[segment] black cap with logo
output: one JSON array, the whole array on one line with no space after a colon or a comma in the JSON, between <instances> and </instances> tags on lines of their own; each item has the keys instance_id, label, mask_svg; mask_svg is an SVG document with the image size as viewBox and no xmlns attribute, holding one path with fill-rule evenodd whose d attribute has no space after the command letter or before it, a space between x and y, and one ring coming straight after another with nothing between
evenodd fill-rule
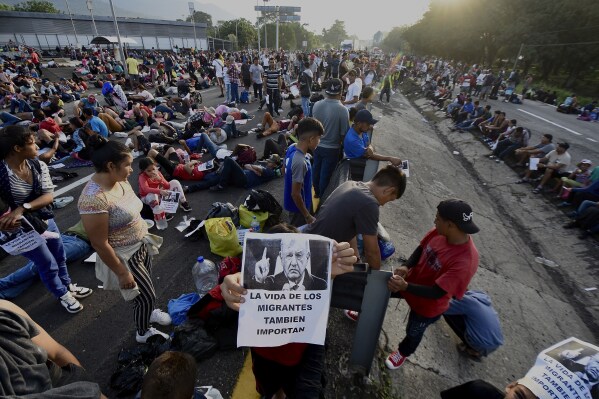
<instances>
[{"instance_id":1,"label":"black cap with logo","mask_svg":"<svg viewBox=\"0 0 599 399\"><path fill-rule=\"evenodd\" d=\"M471 206L464 201L457 199L449 199L441 202L437 207L437 209L439 216L454 223L460 230L468 234L473 234L479 232L479 229L473 221L473 212Z\"/></svg>"}]
</instances>

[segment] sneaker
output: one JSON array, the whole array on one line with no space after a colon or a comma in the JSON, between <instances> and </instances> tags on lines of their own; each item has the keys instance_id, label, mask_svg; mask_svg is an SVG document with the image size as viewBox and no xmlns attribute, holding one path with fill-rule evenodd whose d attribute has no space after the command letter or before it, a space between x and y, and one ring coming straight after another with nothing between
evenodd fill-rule
<instances>
[{"instance_id":1,"label":"sneaker","mask_svg":"<svg viewBox=\"0 0 599 399\"><path fill-rule=\"evenodd\" d=\"M488 158L491 159L495 159L496 157L496 156L492 154L493 155L489 155Z\"/></svg>"},{"instance_id":2,"label":"sneaker","mask_svg":"<svg viewBox=\"0 0 599 399\"><path fill-rule=\"evenodd\" d=\"M68 289L72 296L79 299L87 297L93 293L93 290L89 288L76 286L78 285L76 284L71 284L73 283L69 284Z\"/></svg>"},{"instance_id":3,"label":"sneaker","mask_svg":"<svg viewBox=\"0 0 599 399\"><path fill-rule=\"evenodd\" d=\"M131 155L134 159L139 157L143 154L139 151L137 151L133 150L132 152L131 150Z\"/></svg>"},{"instance_id":4,"label":"sneaker","mask_svg":"<svg viewBox=\"0 0 599 399\"><path fill-rule=\"evenodd\" d=\"M63 307L70 313L76 313L80 312L83 308L83 307L79 302L78 300L74 298L70 291L68 292L61 297L60 298L60 302Z\"/></svg>"},{"instance_id":5,"label":"sneaker","mask_svg":"<svg viewBox=\"0 0 599 399\"><path fill-rule=\"evenodd\" d=\"M146 343L149 338L156 335L159 335L163 337L167 340L171 338L166 334L160 331L155 328L152 327L147 330L145 334L141 335L138 333L136 333L136 341L139 343Z\"/></svg>"},{"instance_id":6,"label":"sneaker","mask_svg":"<svg viewBox=\"0 0 599 399\"><path fill-rule=\"evenodd\" d=\"M118 138L127 138L128 136L129 135L125 132L114 132L113 135Z\"/></svg>"},{"instance_id":7,"label":"sneaker","mask_svg":"<svg viewBox=\"0 0 599 399\"><path fill-rule=\"evenodd\" d=\"M219 184L218 184L216 185L215 185L211 187L210 186L210 191L221 191L225 189L226 188Z\"/></svg>"},{"instance_id":8,"label":"sneaker","mask_svg":"<svg viewBox=\"0 0 599 399\"><path fill-rule=\"evenodd\" d=\"M190 212L192 209L188 202L185 202L181 204L181 208L182 208L184 212Z\"/></svg>"},{"instance_id":9,"label":"sneaker","mask_svg":"<svg viewBox=\"0 0 599 399\"><path fill-rule=\"evenodd\" d=\"M259 132L256 136L258 138L263 138L264 136L263 132Z\"/></svg>"},{"instance_id":10,"label":"sneaker","mask_svg":"<svg viewBox=\"0 0 599 399\"><path fill-rule=\"evenodd\" d=\"M171 318L169 314L159 309L154 309L152 312L150 319L150 323L157 323L163 326L166 326L171 324L172 322Z\"/></svg>"},{"instance_id":11,"label":"sneaker","mask_svg":"<svg viewBox=\"0 0 599 399\"><path fill-rule=\"evenodd\" d=\"M403 356L399 351L395 351L389 355L385 361L386 366L390 369L393 370L398 369L405 361L407 357Z\"/></svg>"},{"instance_id":12,"label":"sneaker","mask_svg":"<svg viewBox=\"0 0 599 399\"><path fill-rule=\"evenodd\" d=\"M167 222L171 220L175 217L175 214L170 213L166 213L165 215L165 219Z\"/></svg>"},{"instance_id":13,"label":"sneaker","mask_svg":"<svg viewBox=\"0 0 599 399\"><path fill-rule=\"evenodd\" d=\"M143 133L149 132L152 129L148 126L144 126L141 131Z\"/></svg>"},{"instance_id":14,"label":"sneaker","mask_svg":"<svg viewBox=\"0 0 599 399\"><path fill-rule=\"evenodd\" d=\"M515 184L521 184L529 182L529 180L525 178L523 178L515 182Z\"/></svg>"},{"instance_id":15,"label":"sneaker","mask_svg":"<svg viewBox=\"0 0 599 399\"><path fill-rule=\"evenodd\" d=\"M359 317L359 312L351 310L344 310L344 315L349 319L353 321L357 322Z\"/></svg>"}]
</instances>

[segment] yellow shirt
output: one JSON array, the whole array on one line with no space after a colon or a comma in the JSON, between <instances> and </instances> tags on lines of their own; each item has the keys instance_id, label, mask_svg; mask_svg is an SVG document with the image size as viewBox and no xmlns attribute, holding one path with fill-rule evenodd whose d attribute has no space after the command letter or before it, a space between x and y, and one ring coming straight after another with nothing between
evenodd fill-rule
<instances>
[{"instance_id":1,"label":"yellow shirt","mask_svg":"<svg viewBox=\"0 0 599 399\"><path fill-rule=\"evenodd\" d=\"M138 75L139 73L138 68L139 62L135 59L131 57L130 57L126 59L126 63L128 71L128 73L134 75Z\"/></svg>"}]
</instances>

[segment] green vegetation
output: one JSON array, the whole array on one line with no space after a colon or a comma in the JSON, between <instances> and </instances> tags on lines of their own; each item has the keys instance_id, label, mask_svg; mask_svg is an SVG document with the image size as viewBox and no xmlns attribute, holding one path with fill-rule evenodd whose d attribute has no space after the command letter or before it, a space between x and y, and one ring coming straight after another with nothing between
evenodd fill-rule
<instances>
[{"instance_id":1,"label":"green vegetation","mask_svg":"<svg viewBox=\"0 0 599 399\"><path fill-rule=\"evenodd\" d=\"M11 9L15 11L29 12L52 13L60 13L60 11L56 8L52 2L43 0L30 0L17 4Z\"/></svg>"},{"instance_id":2,"label":"green vegetation","mask_svg":"<svg viewBox=\"0 0 599 399\"><path fill-rule=\"evenodd\" d=\"M540 82L591 97L597 95L595 91L599 82L599 44L596 39L599 34L599 10L596 0L564 0L558 1L536 0L433 0L429 8L420 21L385 41L386 47L422 55L436 55L447 59L510 69L519 53L520 45L524 44L518 66L520 77L532 72L537 86Z\"/></svg>"}]
</instances>

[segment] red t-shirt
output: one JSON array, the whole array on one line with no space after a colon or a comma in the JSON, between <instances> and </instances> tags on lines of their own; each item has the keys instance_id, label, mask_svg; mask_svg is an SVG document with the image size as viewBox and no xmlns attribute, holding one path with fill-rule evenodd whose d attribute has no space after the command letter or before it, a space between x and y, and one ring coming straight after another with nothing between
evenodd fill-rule
<instances>
[{"instance_id":1,"label":"red t-shirt","mask_svg":"<svg viewBox=\"0 0 599 399\"><path fill-rule=\"evenodd\" d=\"M39 64L39 57L36 52L32 52L30 55L31 57L32 63L36 65Z\"/></svg>"},{"instance_id":2,"label":"red t-shirt","mask_svg":"<svg viewBox=\"0 0 599 399\"><path fill-rule=\"evenodd\" d=\"M39 128L47 130L54 134L57 134L63 131L61 128L56 122L53 118L46 118L39 124Z\"/></svg>"},{"instance_id":3,"label":"red t-shirt","mask_svg":"<svg viewBox=\"0 0 599 399\"><path fill-rule=\"evenodd\" d=\"M204 172L198 170L197 166L194 167L191 174L188 173L183 164L178 164L175 168L173 172L173 177L176 177L181 179L182 180L202 180L204 177Z\"/></svg>"},{"instance_id":4,"label":"red t-shirt","mask_svg":"<svg viewBox=\"0 0 599 399\"><path fill-rule=\"evenodd\" d=\"M406 282L427 286L437 285L448 294L438 299L423 298L403 291L402 296L407 302L412 310L423 317L435 317L445 312L449 306L449 302L452 297L462 299L473 276L478 268L479 254L471 238L467 243L459 245L448 244L446 237L438 234L435 227L421 240L422 254L416 266L409 270Z\"/></svg>"},{"instance_id":5,"label":"red t-shirt","mask_svg":"<svg viewBox=\"0 0 599 399\"><path fill-rule=\"evenodd\" d=\"M285 366L294 366L300 363L303 357L303 355L308 345L307 343L291 343L276 347L253 347L250 349L260 356L271 361L278 363Z\"/></svg>"}]
</instances>

